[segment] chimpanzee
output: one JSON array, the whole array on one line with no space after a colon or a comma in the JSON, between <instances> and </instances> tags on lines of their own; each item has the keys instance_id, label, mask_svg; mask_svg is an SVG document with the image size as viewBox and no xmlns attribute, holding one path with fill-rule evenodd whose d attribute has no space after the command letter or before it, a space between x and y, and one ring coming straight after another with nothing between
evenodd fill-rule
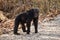
<instances>
[{"instance_id":1,"label":"chimpanzee","mask_svg":"<svg viewBox=\"0 0 60 40\"><path fill-rule=\"evenodd\" d=\"M23 12L23 13L18 15L15 20L14 30L14 34L19 35L18 31L17 33L19 24L23 25L22 26L22 28L23 32L27 32L28 35L30 32L30 28L31 22L32 20L35 27L35 33L36 33L39 31L37 30L38 26L38 21L39 11L40 10L36 9L33 8L25 12ZM27 31L25 25L23 24L26 24L27 28Z\"/></svg>"}]
</instances>

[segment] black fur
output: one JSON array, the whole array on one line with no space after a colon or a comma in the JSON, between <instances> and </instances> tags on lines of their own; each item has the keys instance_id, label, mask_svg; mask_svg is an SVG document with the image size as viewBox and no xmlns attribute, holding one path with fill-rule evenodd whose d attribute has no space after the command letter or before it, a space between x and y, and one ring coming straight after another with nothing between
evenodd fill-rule
<instances>
[{"instance_id":1,"label":"black fur","mask_svg":"<svg viewBox=\"0 0 60 40\"><path fill-rule=\"evenodd\" d=\"M19 24L23 25L22 26L22 28L23 32L27 32L28 35L30 32L30 28L31 22L32 20L35 27L35 33L36 33L39 31L37 30L38 26L38 22L39 10L37 9L31 9L28 11L18 15L15 20L14 30L14 34L20 34L18 33L17 33ZM25 25L24 25L26 22L27 30L26 29Z\"/></svg>"}]
</instances>

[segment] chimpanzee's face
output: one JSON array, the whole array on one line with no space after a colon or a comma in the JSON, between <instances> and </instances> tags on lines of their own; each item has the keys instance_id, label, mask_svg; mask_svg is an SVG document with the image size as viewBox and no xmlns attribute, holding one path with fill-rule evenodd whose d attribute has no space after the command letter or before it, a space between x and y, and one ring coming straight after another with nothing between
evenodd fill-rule
<instances>
[{"instance_id":1,"label":"chimpanzee's face","mask_svg":"<svg viewBox=\"0 0 60 40\"><path fill-rule=\"evenodd\" d=\"M38 17L39 13L39 11L40 10L36 9L34 11L34 17Z\"/></svg>"}]
</instances>

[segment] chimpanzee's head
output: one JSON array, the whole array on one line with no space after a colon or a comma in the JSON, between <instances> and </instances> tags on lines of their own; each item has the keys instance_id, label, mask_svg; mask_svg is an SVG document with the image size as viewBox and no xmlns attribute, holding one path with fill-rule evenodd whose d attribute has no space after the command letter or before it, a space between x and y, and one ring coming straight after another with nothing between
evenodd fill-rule
<instances>
[{"instance_id":1,"label":"chimpanzee's head","mask_svg":"<svg viewBox=\"0 0 60 40\"><path fill-rule=\"evenodd\" d=\"M34 17L38 17L39 13L39 9L35 8L36 9L31 9L34 14Z\"/></svg>"},{"instance_id":2,"label":"chimpanzee's head","mask_svg":"<svg viewBox=\"0 0 60 40\"><path fill-rule=\"evenodd\" d=\"M39 13L39 9L31 9L35 12L33 13Z\"/></svg>"},{"instance_id":3,"label":"chimpanzee's head","mask_svg":"<svg viewBox=\"0 0 60 40\"><path fill-rule=\"evenodd\" d=\"M33 8L27 11L27 13L29 13L35 17L38 17L39 15L39 9L35 8Z\"/></svg>"}]
</instances>

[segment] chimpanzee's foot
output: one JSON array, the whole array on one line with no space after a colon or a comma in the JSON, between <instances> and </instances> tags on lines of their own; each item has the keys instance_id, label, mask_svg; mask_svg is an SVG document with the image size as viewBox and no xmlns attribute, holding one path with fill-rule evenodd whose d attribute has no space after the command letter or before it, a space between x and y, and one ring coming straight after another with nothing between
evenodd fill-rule
<instances>
[{"instance_id":1,"label":"chimpanzee's foot","mask_svg":"<svg viewBox=\"0 0 60 40\"><path fill-rule=\"evenodd\" d=\"M20 33L13 33L16 35L20 35Z\"/></svg>"},{"instance_id":2,"label":"chimpanzee's foot","mask_svg":"<svg viewBox=\"0 0 60 40\"><path fill-rule=\"evenodd\" d=\"M25 29L23 32L27 32Z\"/></svg>"},{"instance_id":3,"label":"chimpanzee's foot","mask_svg":"<svg viewBox=\"0 0 60 40\"><path fill-rule=\"evenodd\" d=\"M27 34L30 34L30 31L27 31Z\"/></svg>"},{"instance_id":4,"label":"chimpanzee's foot","mask_svg":"<svg viewBox=\"0 0 60 40\"><path fill-rule=\"evenodd\" d=\"M38 31L35 31L35 33L38 33Z\"/></svg>"},{"instance_id":5,"label":"chimpanzee's foot","mask_svg":"<svg viewBox=\"0 0 60 40\"><path fill-rule=\"evenodd\" d=\"M30 34L28 31L27 34Z\"/></svg>"}]
</instances>

